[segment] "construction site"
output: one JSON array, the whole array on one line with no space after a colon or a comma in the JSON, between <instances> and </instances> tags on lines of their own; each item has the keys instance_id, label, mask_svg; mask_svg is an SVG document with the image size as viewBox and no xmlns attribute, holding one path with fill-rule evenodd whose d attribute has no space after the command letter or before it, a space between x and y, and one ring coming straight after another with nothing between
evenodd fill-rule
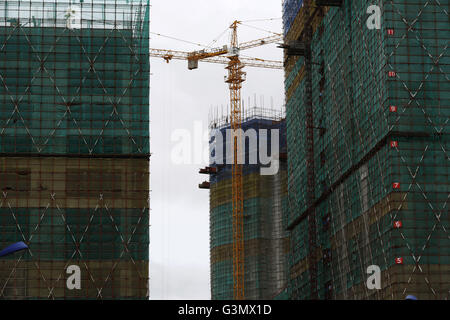
<instances>
[{"instance_id":1,"label":"construction site","mask_svg":"<svg viewBox=\"0 0 450 320\"><path fill-rule=\"evenodd\" d=\"M151 300L151 285L164 276L172 260L156 260L160 248L149 240L163 230L181 248L190 247L185 256L156 237L163 250L176 252L175 264L182 280L174 288L181 292L191 276L194 290L200 290L198 279L207 277L210 300L404 300L408 297L421 300L448 300L450 296L450 156L450 110L449 5L443 1L373 0L282 0L272 18L233 20L208 46L195 42L196 34L186 39L181 14L178 18L180 36L162 34L174 23L158 24L158 33L149 30L154 7L151 0L4 0L0 6L0 300ZM178 169L162 145L169 144L173 120L187 125L197 120L193 114L200 114L208 131L207 160ZM248 83L264 94L278 90L273 81L278 81L280 101L267 108L262 100L259 106L244 102ZM203 97L211 97L216 86L227 98L225 111L212 113L205 124ZM157 114L150 110L167 108L162 99L181 101L177 109ZM189 264L185 258L202 250L198 264ZM149 85L167 71L168 83ZM173 220L158 219L166 210L175 215ZM175 231L167 229L181 221L190 221ZM197 224L201 212L210 226ZM182 171L195 169L196 181ZM198 29L198 34L209 38L208 28ZM263 25L278 20L279 30ZM180 46L168 46L161 39L176 41ZM155 124L150 145L150 117ZM189 155L198 151L189 140ZM156 194L157 211L149 201ZM371 273L380 274L372 287ZM192 83L182 82L181 77L192 77ZM169 92L155 89L170 85ZM197 266L205 264L208 274ZM161 114L171 119L154 119Z\"/></svg>"},{"instance_id":2,"label":"construction site","mask_svg":"<svg viewBox=\"0 0 450 320\"><path fill-rule=\"evenodd\" d=\"M448 5L426 1L316 1L284 1L286 110L288 161L288 207L286 217L290 238L288 295L290 299L405 299L406 295L413 295L422 299L448 299L450 278L449 159L450 136L448 130L450 111L449 62L447 48L450 37ZM366 285L368 266L377 265L382 271L380 290L370 290ZM368 7L379 4L383 19L379 29L368 28Z\"/></svg>"},{"instance_id":3,"label":"construction site","mask_svg":"<svg viewBox=\"0 0 450 320\"><path fill-rule=\"evenodd\" d=\"M243 203L243 236L244 268L243 277L246 299L257 300L266 300L276 298L283 293L287 283L287 253L288 235L284 227L283 218L283 202L287 195L286 170L286 125L284 115L269 109L252 108L242 113L242 128L245 133L253 132L257 137L253 145L247 143L242 151L246 160L242 167ZM213 133L218 130L222 133L219 137L226 137L225 130L230 128L230 122L227 115L212 120L210 125L211 131L211 154L219 152L218 148L223 148L224 161L215 161L200 173L210 174L210 215L211 287L212 299L229 300L234 298L233 265L233 225L232 216L228 213L233 211L232 194L232 165L226 164L226 150L231 142L228 138L220 144ZM261 163L260 159L254 164L249 164L251 157L258 158L261 143L271 146L272 135L267 131L267 140L261 142L261 130L274 130L279 130L279 139L281 143L279 149L279 167L277 173L272 175L261 175Z\"/></svg>"},{"instance_id":4,"label":"construction site","mask_svg":"<svg viewBox=\"0 0 450 320\"><path fill-rule=\"evenodd\" d=\"M82 2L18 0L2 2L0 12L0 177L1 198L0 203L0 243L2 247L21 240L28 245L28 249L19 255L8 256L0 260L0 298L8 299L148 299L149 189L149 58L148 26L149 12L148 1L117 1L113 3L88 0ZM69 290L66 285L66 269L74 264L81 269L81 289Z\"/></svg>"}]
</instances>

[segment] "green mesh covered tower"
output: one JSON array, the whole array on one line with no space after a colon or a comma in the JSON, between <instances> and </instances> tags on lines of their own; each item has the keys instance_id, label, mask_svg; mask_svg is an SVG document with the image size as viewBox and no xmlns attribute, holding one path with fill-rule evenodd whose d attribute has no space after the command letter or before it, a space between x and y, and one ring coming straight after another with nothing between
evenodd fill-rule
<instances>
[{"instance_id":1,"label":"green mesh covered tower","mask_svg":"<svg viewBox=\"0 0 450 320\"><path fill-rule=\"evenodd\" d=\"M0 299L148 299L149 188L149 0L40 0L14 0L0 2L0 248L21 240L27 243L29 250L0 259ZM79 268L80 282L73 278Z\"/></svg>"},{"instance_id":2,"label":"green mesh covered tower","mask_svg":"<svg viewBox=\"0 0 450 320\"><path fill-rule=\"evenodd\" d=\"M283 218L283 210L287 192L286 161L286 123L283 116L274 110L255 108L246 111L243 115L242 128L244 132L246 141L245 152L246 163L243 167L244 218L244 247L245 257L244 270L245 298L253 300L284 298L286 286L286 259L288 239ZM223 159L222 163L212 161L210 171L210 256L211 278L211 297L215 300L226 300L233 299L233 266L232 199L232 166L226 159L231 160L232 156L226 153L226 148L231 148L230 139L226 139L226 132L230 125L227 118L212 120L211 129L211 144L212 156L219 159L220 144L215 134L216 130L222 133ZM261 158L257 156L264 140L261 136L266 130L267 134L268 155L272 154L271 146L273 142L279 142L279 168L270 175L261 175ZM254 154L258 159L255 164L250 164L250 160ZM272 130L277 130L279 141L275 140L276 136L272 134ZM258 139L251 142L249 138L254 135Z\"/></svg>"},{"instance_id":3,"label":"green mesh covered tower","mask_svg":"<svg viewBox=\"0 0 450 320\"><path fill-rule=\"evenodd\" d=\"M421 299L448 299L450 292L450 219L449 215L450 181L450 132L450 61L448 48L450 36L449 11L448 2L419 0L367 1L308 1L286 0L283 8L286 42L290 47L286 52L285 84L287 105L288 183L289 210L285 213L290 234L289 279L288 293L291 299L404 299L408 295L414 295ZM372 291L366 284L368 277L367 270L372 264L381 268L381 289ZM381 17L380 29L369 29L367 21L377 10L368 8L373 5L379 6Z\"/></svg>"}]
</instances>

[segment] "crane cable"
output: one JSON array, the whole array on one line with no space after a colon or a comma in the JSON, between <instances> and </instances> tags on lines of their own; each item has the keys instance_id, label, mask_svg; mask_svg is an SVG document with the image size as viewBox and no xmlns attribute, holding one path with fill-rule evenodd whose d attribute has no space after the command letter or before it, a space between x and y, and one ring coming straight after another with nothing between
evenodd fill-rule
<instances>
[{"instance_id":1,"label":"crane cable","mask_svg":"<svg viewBox=\"0 0 450 320\"><path fill-rule=\"evenodd\" d=\"M229 31L229 27L227 27L223 32L210 43L208 47L211 48L216 42L217 44L217 41L221 39L224 35L226 33Z\"/></svg>"},{"instance_id":2,"label":"crane cable","mask_svg":"<svg viewBox=\"0 0 450 320\"><path fill-rule=\"evenodd\" d=\"M241 22L240 25L255 29L261 31L281 36L283 34L267 30L257 27L245 24Z\"/></svg>"},{"instance_id":3,"label":"crane cable","mask_svg":"<svg viewBox=\"0 0 450 320\"><path fill-rule=\"evenodd\" d=\"M269 21L280 20L283 18L279 17L281 18L273 18L261 19L245 20L241 22L256 22Z\"/></svg>"},{"instance_id":4,"label":"crane cable","mask_svg":"<svg viewBox=\"0 0 450 320\"><path fill-rule=\"evenodd\" d=\"M208 47L206 46L205 45L193 42L181 39L170 36L164 35L159 33L151 32L149 33L155 35L170 39L186 43L198 46L204 48Z\"/></svg>"}]
</instances>

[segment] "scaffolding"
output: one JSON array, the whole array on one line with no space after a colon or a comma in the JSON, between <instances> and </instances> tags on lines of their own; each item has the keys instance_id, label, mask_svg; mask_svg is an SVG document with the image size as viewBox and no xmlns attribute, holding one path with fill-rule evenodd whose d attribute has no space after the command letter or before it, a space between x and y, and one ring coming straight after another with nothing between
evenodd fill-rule
<instances>
[{"instance_id":1,"label":"scaffolding","mask_svg":"<svg viewBox=\"0 0 450 320\"><path fill-rule=\"evenodd\" d=\"M252 120L260 119L276 121L280 122L285 119L285 113L283 110L279 110L272 108L268 108L255 106L249 108L243 109L242 114L242 122L248 122ZM219 113L218 108L210 111L209 120L209 125L211 129L225 129L230 126L230 120L229 115L224 115Z\"/></svg>"},{"instance_id":2,"label":"scaffolding","mask_svg":"<svg viewBox=\"0 0 450 320\"><path fill-rule=\"evenodd\" d=\"M449 158L450 136L447 128L450 117L449 62L447 50L450 34L448 8L437 1L343 1L297 1L303 4L284 14L291 23L285 24L286 42L298 51L286 50L286 75L285 80L287 119L288 171L288 208L286 218L290 236L288 296L293 299L403 299L410 293L422 299L449 299L450 279L450 248L448 202L450 197ZM366 286L367 268L372 265L380 266L382 273L382 290L371 290ZM367 28L367 8L372 5L379 5L383 21L380 31Z\"/></svg>"},{"instance_id":3,"label":"scaffolding","mask_svg":"<svg viewBox=\"0 0 450 320\"><path fill-rule=\"evenodd\" d=\"M250 300L279 298L285 292L287 279L286 258L288 241L283 216L287 195L286 162L280 159L280 168L277 174L269 176L260 175L261 164L247 164L243 165L245 262L244 266L245 298ZM232 197L231 164L211 163L212 168L210 176L210 243L211 275L211 295L213 300L220 300L233 299L233 263L232 214ZM280 130L280 154L286 153L285 121L282 113L274 110L256 108L252 108L243 113L242 129L247 133L250 128L255 130L259 141L259 129ZM225 130L230 128L229 120L225 117L216 117L211 119L211 125L212 135L215 130L219 130L225 138ZM245 147L245 156L247 160L252 152L258 152L258 147L252 146L248 143ZM217 145L215 135L210 138L212 156L216 151ZM271 146L271 137L269 132L268 145ZM225 151L227 147L228 139L223 146Z\"/></svg>"},{"instance_id":4,"label":"scaffolding","mask_svg":"<svg viewBox=\"0 0 450 320\"><path fill-rule=\"evenodd\" d=\"M148 299L149 186L149 0L13 0L0 3L0 246L5 247L13 242L24 241L29 246L28 250L0 260L0 299ZM66 284L69 275L67 269L73 265L80 267L80 288L74 288Z\"/></svg>"}]
</instances>

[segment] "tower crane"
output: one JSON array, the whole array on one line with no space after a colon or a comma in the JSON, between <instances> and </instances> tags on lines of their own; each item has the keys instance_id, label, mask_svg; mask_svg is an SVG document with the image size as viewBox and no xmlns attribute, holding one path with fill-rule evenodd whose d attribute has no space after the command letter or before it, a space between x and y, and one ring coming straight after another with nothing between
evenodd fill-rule
<instances>
[{"instance_id":1,"label":"tower crane","mask_svg":"<svg viewBox=\"0 0 450 320\"><path fill-rule=\"evenodd\" d=\"M245 66L252 67L275 69L283 69L283 63L279 61L267 60L256 58L240 57L240 51L278 42L283 40L283 35L275 33L268 37L239 44L237 31L241 21L236 20L230 25L231 33L231 41L230 46L224 46L220 48L190 52L179 51L160 49L150 49L150 56L163 58L168 63L173 59L184 60L188 60L188 69L193 70L198 68L199 61L203 62L225 64L229 74L225 77L225 82L229 84L231 109L230 120L231 128L233 131L233 144L234 160L232 166L232 190L233 258L233 296L235 300L245 300L244 271L245 260L244 249L244 229L243 214L244 209L243 204L244 200L243 193L243 166L239 162L239 142L242 138L241 134L242 116L242 106L241 93L242 85L246 80L246 74L243 70Z\"/></svg>"}]
</instances>

